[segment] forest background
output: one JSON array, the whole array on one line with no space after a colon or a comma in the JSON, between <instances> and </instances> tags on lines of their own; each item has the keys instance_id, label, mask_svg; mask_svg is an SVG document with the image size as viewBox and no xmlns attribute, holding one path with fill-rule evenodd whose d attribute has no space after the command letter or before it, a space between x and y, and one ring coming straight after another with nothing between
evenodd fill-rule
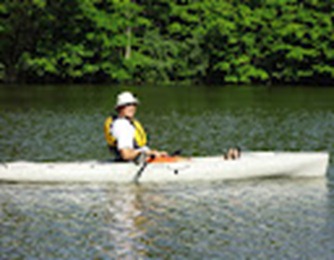
<instances>
[{"instance_id":1,"label":"forest background","mask_svg":"<svg viewBox=\"0 0 334 260\"><path fill-rule=\"evenodd\" d=\"M172 84L176 83L193 84L287 84L334 85L334 0L252 0L246 1L234 0L68 0L5 0L0 3L0 83L79 83L142 84Z\"/></svg>"}]
</instances>

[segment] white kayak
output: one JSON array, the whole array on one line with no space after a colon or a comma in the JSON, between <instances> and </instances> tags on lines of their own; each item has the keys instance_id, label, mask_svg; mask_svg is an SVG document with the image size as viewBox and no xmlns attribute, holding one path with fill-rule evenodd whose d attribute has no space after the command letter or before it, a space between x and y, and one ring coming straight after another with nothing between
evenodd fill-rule
<instances>
[{"instance_id":1,"label":"white kayak","mask_svg":"<svg viewBox=\"0 0 334 260\"><path fill-rule=\"evenodd\" d=\"M271 177L325 177L329 160L329 154L324 152L244 152L238 160L224 160L223 156L207 157L193 157L186 161L158 163L148 163L138 180L140 182L155 182L188 181L220 180ZM40 182L49 183L70 182L79 183L94 182L92 183L101 182L130 183L134 181L139 170L143 166L130 163L102 162L96 161L70 162L36 162L18 161L14 162L4 163L0 165L0 181L5 182Z\"/></svg>"}]
</instances>

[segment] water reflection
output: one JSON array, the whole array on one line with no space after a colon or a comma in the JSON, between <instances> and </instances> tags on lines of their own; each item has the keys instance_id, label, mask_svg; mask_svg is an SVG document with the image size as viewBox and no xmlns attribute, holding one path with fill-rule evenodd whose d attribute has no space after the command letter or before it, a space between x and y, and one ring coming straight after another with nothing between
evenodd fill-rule
<instances>
[{"instance_id":1,"label":"water reflection","mask_svg":"<svg viewBox=\"0 0 334 260\"><path fill-rule=\"evenodd\" d=\"M112 250L104 248L104 250L110 255L119 259L134 259L138 257L138 254L141 250L136 242L136 240L145 235L145 230L141 228L141 223L147 220L143 213L143 208L141 200L140 190L138 188L126 187L119 187L113 190L109 194L111 200L108 202L108 215L105 221L106 221L109 230L108 232L109 238L113 246Z\"/></svg>"},{"instance_id":2,"label":"water reflection","mask_svg":"<svg viewBox=\"0 0 334 260\"><path fill-rule=\"evenodd\" d=\"M1 250L8 259L16 257L46 259L54 258L65 259L164 259L168 258L191 259L215 258L220 259L250 258L263 259L273 258L278 259L295 259L300 257L300 251L308 259L329 259L333 252L334 239L333 234L333 184L322 179L297 180L281 179L197 183L150 184L138 186L134 185L90 186L45 186L3 185L0 194L1 235L0 240Z\"/></svg>"},{"instance_id":3,"label":"water reflection","mask_svg":"<svg viewBox=\"0 0 334 260\"><path fill-rule=\"evenodd\" d=\"M329 252L331 252L331 255L333 258L334 254L334 180L330 178L327 182L327 208L326 221L326 225L324 231L325 235L325 239L324 239L320 242L327 247Z\"/></svg>"},{"instance_id":4,"label":"water reflection","mask_svg":"<svg viewBox=\"0 0 334 260\"><path fill-rule=\"evenodd\" d=\"M327 204L327 188L324 180L294 180L279 179L272 180L237 182L228 182L201 184L187 184L131 186L113 188L108 193L108 213L105 220L108 230L109 242L100 251L119 259L142 259L171 257L178 258L201 258L205 257L222 259L231 258L264 258L289 259L299 257L302 249L307 259L327 259L334 241L333 234L328 231L329 227L333 228L333 211L329 211Z\"/></svg>"},{"instance_id":5,"label":"water reflection","mask_svg":"<svg viewBox=\"0 0 334 260\"><path fill-rule=\"evenodd\" d=\"M165 257L173 252L177 245L174 240L177 236L178 230L171 230L176 223L173 223L173 217L181 218L177 214L180 209L178 203L175 199L168 191L164 191L151 186L133 185L129 186L113 188L110 192L109 214L106 221L109 229L109 237L112 244L112 248L103 248L102 250L110 256L116 257L118 259L147 259L151 257Z\"/></svg>"}]
</instances>

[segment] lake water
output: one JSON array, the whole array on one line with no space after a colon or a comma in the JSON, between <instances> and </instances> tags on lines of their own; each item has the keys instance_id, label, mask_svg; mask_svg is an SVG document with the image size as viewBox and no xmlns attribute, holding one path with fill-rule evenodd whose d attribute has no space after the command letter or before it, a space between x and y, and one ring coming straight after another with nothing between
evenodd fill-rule
<instances>
[{"instance_id":1,"label":"lake water","mask_svg":"<svg viewBox=\"0 0 334 260\"><path fill-rule=\"evenodd\" d=\"M19 184L0 184L0 259L334 259L334 164L332 160L325 179L265 179L195 183L146 184L142 185L79 185L75 184L51 185ZM334 152L334 89L326 88L206 87L138 87L74 86L39 86L23 88L0 87L0 157L2 161L28 160L39 161L65 161L99 159L108 159L109 155L104 142L102 129L104 119L113 109L116 94L122 90L128 89L136 93L141 101L138 116L149 132L151 146L170 151L182 149L184 155L219 155L231 146L238 145L244 150L330 151L332 159Z\"/></svg>"}]
</instances>

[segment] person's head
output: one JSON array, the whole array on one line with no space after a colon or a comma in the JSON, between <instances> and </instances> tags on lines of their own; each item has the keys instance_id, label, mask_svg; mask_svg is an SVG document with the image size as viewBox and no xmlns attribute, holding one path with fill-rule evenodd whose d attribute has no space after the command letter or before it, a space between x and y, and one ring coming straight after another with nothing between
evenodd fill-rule
<instances>
[{"instance_id":1,"label":"person's head","mask_svg":"<svg viewBox=\"0 0 334 260\"><path fill-rule=\"evenodd\" d=\"M117 100L115 108L119 116L123 117L134 118L136 112L137 106L139 103L138 99L134 97L134 96L132 93L128 92L123 92L117 96Z\"/></svg>"}]
</instances>

